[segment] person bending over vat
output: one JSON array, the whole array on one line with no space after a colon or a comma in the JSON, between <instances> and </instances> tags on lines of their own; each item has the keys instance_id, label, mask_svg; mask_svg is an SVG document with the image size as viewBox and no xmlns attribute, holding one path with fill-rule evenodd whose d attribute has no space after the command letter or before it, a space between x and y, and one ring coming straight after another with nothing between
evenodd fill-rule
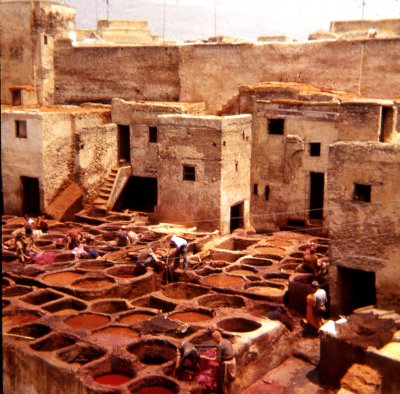
<instances>
[{"instance_id":1,"label":"person bending over vat","mask_svg":"<svg viewBox=\"0 0 400 394\"><path fill-rule=\"evenodd\" d=\"M120 229L118 230L117 235L117 241L116 239L117 246L123 247L126 246L130 245L131 241L130 239L125 225L122 225Z\"/></svg>"},{"instance_id":2,"label":"person bending over vat","mask_svg":"<svg viewBox=\"0 0 400 394\"><path fill-rule=\"evenodd\" d=\"M200 357L195 346L189 342L183 342L177 350L176 358L175 371L175 375L178 379L191 382L195 381L200 370Z\"/></svg>"},{"instance_id":3,"label":"person bending over vat","mask_svg":"<svg viewBox=\"0 0 400 394\"><path fill-rule=\"evenodd\" d=\"M296 273L297 272L311 273L316 275L318 272L318 257L316 253L317 251L316 245L312 242L308 245L308 247L304 253L303 260L302 264L296 269Z\"/></svg>"},{"instance_id":4,"label":"person bending over vat","mask_svg":"<svg viewBox=\"0 0 400 394\"><path fill-rule=\"evenodd\" d=\"M15 248L18 259L21 263L24 263L30 260L29 247L30 246L26 239L25 235L21 232L19 232L15 237Z\"/></svg>"},{"instance_id":5,"label":"person bending over vat","mask_svg":"<svg viewBox=\"0 0 400 394\"><path fill-rule=\"evenodd\" d=\"M75 228L71 228L67 233L67 248L70 250L77 248L83 239L83 234L79 230Z\"/></svg>"},{"instance_id":6,"label":"person bending over vat","mask_svg":"<svg viewBox=\"0 0 400 394\"><path fill-rule=\"evenodd\" d=\"M25 220L23 226L26 238L27 237L33 238L33 230L35 221L27 215L24 216Z\"/></svg>"},{"instance_id":7,"label":"person bending over vat","mask_svg":"<svg viewBox=\"0 0 400 394\"><path fill-rule=\"evenodd\" d=\"M156 255L155 254L152 248L146 248L139 253L138 258L138 266L140 270L144 272L145 268L148 266L155 268L156 264L160 262Z\"/></svg>"},{"instance_id":8,"label":"person bending over vat","mask_svg":"<svg viewBox=\"0 0 400 394\"><path fill-rule=\"evenodd\" d=\"M173 252L174 259L174 263L173 268L175 269L179 268L180 264L180 258L182 255L183 259L183 267L184 271L186 271L188 267L187 255L188 251L188 244L186 240L180 237L173 235L170 242L170 247L175 249L174 254Z\"/></svg>"},{"instance_id":9,"label":"person bending over vat","mask_svg":"<svg viewBox=\"0 0 400 394\"><path fill-rule=\"evenodd\" d=\"M315 292L308 295L307 298L307 322L312 326L318 330L325 322L324 317L326 313L327 294L324 289L322 289L317 281L313 281L312 285L315 290Z\"/></svg>"},{"instance_id":10,"label":"person bending over vat","mask_svg":"<svg viewBox=\"0 0 400 394\"><path fill-rule=\"evenodd\" d=\"M41 231L42 234L47 234L48 232L48 224L45 219L45 215L40 215L37 219L33 229Z\"/></svg>"},{"instance_id":11,"label":"person bending over vat","mask_svg":"<svg viewBox=\"0 0 400 394\"><path fill-rule=\"evenodd\" d=\"M223 394L226 394L230 392L230 387L236 376L236 362L232 345L230 341L222 337L220 331L216 330L212 334L213 340L217 343L218 347L218 356L220 363L220 367L218 376L219 386Z\"/></svg>"}]
</instances>

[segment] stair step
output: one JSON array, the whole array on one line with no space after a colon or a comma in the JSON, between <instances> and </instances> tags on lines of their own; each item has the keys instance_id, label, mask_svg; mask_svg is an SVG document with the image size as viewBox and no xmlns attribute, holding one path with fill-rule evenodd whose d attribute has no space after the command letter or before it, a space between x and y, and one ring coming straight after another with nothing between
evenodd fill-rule
<instances>
[{"instance_id":1,"label":"stair step","mask_svg":"<svg viewBox=\"0 0 400 394\"><path fill-rule=\"evenodd\" d=\"M110 186L110 188L108 187L104 187L104 186L100 189L100 193L107 194L109 195L111 193L112 189Z\"/></svg>"},{"instance_id":2,"label":"stair step","mask_svg":"<svg viewBox=\"0 0 400 394\"><path fill-rule=\"evenodd\" d=\"M98 196L98 197L107 201L109 197L109 194L100 192Z\"/></svg>"}]
</instances>

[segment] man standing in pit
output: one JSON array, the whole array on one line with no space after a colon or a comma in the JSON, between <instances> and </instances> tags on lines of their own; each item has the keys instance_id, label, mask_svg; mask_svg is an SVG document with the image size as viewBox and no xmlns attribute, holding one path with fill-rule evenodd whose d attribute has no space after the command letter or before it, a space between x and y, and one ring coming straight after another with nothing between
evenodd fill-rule
<instances>
[{"instance_id":1,"label":"man standing in pit","mask_svg":"<svg viewBox=\"0 0 400 394\"><path fill-rule=\"evenodd\" d=\"M184 271L186 271L188 267L187 257L188 249L188 244L186 240L182 238L178 237L174 235L171 239L170 243L170 247L176 248L174 255L174 264L173 268L175 269L179 267L180 265L180 257L183 256L183 267Z\"/></svg>"},{"instance_id":2,"label":"man standing in pit","mask_svg":"<svg viewBox=\"0 0 400 394\"><path fill-rule=\"evenodd\" d=\"M317 281L313 281L312 285L315 290L315 292L307 296L307 322L311 325L318 330L324 323L323 317L325 316L326 312L327 295L325 290L321 288Z\"/></svg>"}]
</instances>

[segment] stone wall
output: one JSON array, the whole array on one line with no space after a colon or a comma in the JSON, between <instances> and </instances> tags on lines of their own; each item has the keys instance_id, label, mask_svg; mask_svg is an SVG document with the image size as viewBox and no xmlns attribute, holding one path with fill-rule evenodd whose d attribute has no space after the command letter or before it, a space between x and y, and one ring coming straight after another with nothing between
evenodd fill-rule
<instances>
[{"instance_id":1,"label":"stone wall","mask_svg":"<svg viewBox=\"0 0 400 394\"><path fill-rule=\"evenodd\" d=\"M109 46L73 47L70 41L64 40L56 43L55 64L56 82L55 103L94 101L110 102L112 98L118 97L129 100L179 101L179 52L177 47L150 47L128 46Z\"/></svg>"},{"instance_id":2,"label":"stone wall","mask_svg":"<svg viewBox=\"0 0 400 394\"><path fill-rule=\"evenodd\" d=\"M398 212L400 205L398 186L400 182L400 146L391 144L355 143L340 142L331 146L329 153L328 184L329 234L332 240L331 255L331 281L330 285L333 308L339 310L343 307L340 296L345 290L340 282L337 269L338 266L375 273L375 282L377 301L378 306L385 308L394 308L398 310L400 303L400 293L398 284L400 280L398 265L400 257L400 222ZM354 200L354 184L370 185L370 203Z\"/></svg>"}]
</instances>

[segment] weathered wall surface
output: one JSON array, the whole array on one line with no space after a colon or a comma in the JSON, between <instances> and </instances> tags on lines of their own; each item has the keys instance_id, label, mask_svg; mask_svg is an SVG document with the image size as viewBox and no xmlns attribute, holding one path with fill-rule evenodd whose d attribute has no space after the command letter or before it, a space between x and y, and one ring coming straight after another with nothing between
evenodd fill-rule
<instances>
[{"instance_id":1,"label":"weathered wall surface","mask_svg":"<svg viewBox=\"0 0 400 394\"><path fill-rule=\"evenodd\" d=\"M208 110L213 112L217 110L233 96L237 93L238 86L246 84L267 81L296 82L308 83L324 89L341 90L360 93L363 97L395 98L399 95L397 87L400 83L400 40L396 39L376 40L330 41L320 41L297 43L251 44L197 45L181 47L182 60L179 68L181 86L179 98L183 101L206 101Z\"/></svg>"},{"instance_id":2,"label":"weathered wall surface","mask_svg":"<svg viewBox=\"0 0 400 394\"><path fill-rule=\"evenodd\" d=\"M331 257L331 279L330 286L333 305L340 310L341 304L341 284L338 278L337 267L340 266L363 271L374 272L376 276L377 305L384 308L394 308L398 310L400 303L400 272L398 268L398 262L400 258L400 217L398 213L400 206L399 190L400 178L400 146L390 144L350 143L340 142L331 146L329 153L328 184L329 234L332 240ZM371 185L371 203L361 203L353 200L354 184Z\"/></svg>"},{"instance_id":3,"label":"weathered wall surface","mask_svg":"<svg viewBox=\"0 0 400 394\"><path fill-rule=\"evenodd\" d=\"M240 115L238 116L222 117L222 137L221 156L222 162L221 175L221 233L230 233L231 206L244 202L244 226L247 227L250 223L250 195L251 151L251 135L252 119L250 115Z\"/></svg>"},{"instance_id":4,"label":"weathered wall surface","mask_svg":"<svg viewBox=\"0 0 400 394\"><path fill-rule=\"evenodd\" d=\"M56 84L55 93L55 103L94 101L110 101L114 96L129 100L179 101L179 51L177 47L154 47L122 46L106 47L102 46L92 47L72 47L70 40L56 42L55 65Z\"/></svg>"},{"instance_id":5,"label":"weathered wall surface","mask_svg":"<svg viewBox=\"0 0 400 394\"><path fill-rule=\"evenodd\" d=\"M164 115L158 117L159 133L158 190L158 197L157 216L160 221L167 221L189 225L196 225L202 228L206 227L215 229L219 227L221 207L221 122L221 118L211 116L199 117L184 115ZM195 181L183 180L183 165L195 166Z\"/></svg>"},{"instance_id":6,"label":"weathered wall surface","mask_svg":"<svg viewBox=\"0 0 400 394\"><path fill-rule=\"evenodd\" d=\"M43 151L43 137L42 130L43 126L42 115L38 113L30 113L19 111L2 111L1 122L1 148L2 178L4 193L4 211L10 214L21 214L23 209L21 176L39 178L39 188L42 196L44 191L43 177L43 163L41 159ZM27 121L27 138L17 138L15 132L15 120ZM42 199L39 204L43 207L44 202Z\"/></svg>"}]
</instances>

